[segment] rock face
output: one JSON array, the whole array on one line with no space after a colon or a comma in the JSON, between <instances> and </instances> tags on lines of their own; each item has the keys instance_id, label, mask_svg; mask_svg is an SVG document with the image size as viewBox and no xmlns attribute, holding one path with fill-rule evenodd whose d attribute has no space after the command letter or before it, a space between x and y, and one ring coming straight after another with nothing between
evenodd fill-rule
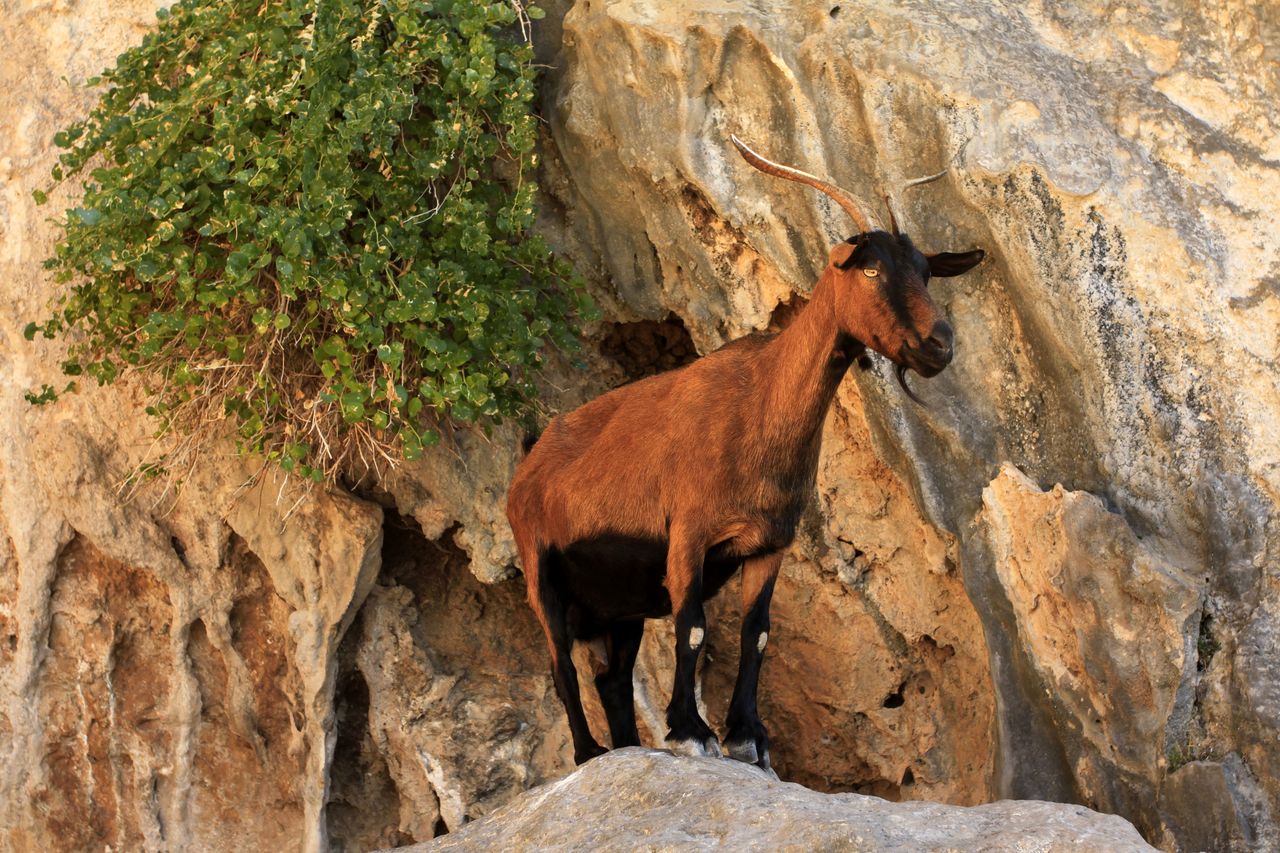
<instances>
[{"instance_id":1,"label":"rock face","mask_svg":"<svg viewBox=\"0 0 1280 853\"><path fill-rule=\"evenodd\" d=\"M552 4L535 37L546 65L543 230L587 275L609 319L589 332L586 371L555 365L543 395L549 411L565 411L607 388L794 316L831 245L849 235L842 213L809 190L755 173L726 144L734 132L773 157L829 177L865 199L952 163L944 180L895 194L904 227L926 251L986 248L989 260L968 276L932 285L958 332L957 360L938 378L914 382L928 410L903 398L884 363L845 380L828 423L816 497L780 580L760 701L780 776L820 790L969 805L1001 798L1061 800L1124 816L1162 850L1266 850L1280 847L1280 427L1280 268L1275 263L1280 206L1276 8L1243 3L1004 8L926 0L866 6L582 0ZM116 848L367 849L424 840L494 811L523 790L569 772L568 734L524 595L502 509L518 435L471 436L350 496L297 491L218 446L190 448L178 488L129 478L152 449L141 401L127 382L33 409L21 393L57 379L61 345L21 340L53 292L40 267L56 236L30 198L53 162L52 132L84 113L93 95L76 87L147 30L156 2L20 4L0 32L0 367L0 817L0 847ZM713 726L721 724L736 664L736 589L711 605L702 691ZM636 676L641 735L657 743L671 674L671 627L651 623ZM885 822L864 831L892 833L893 808L850 799ZM712 764L706 790L745 768ZM960 811L913 805L941 823ZM1038 821L1075 811L1023 812Z\"/></svg>"},{"instance_id":2,"label":"rock face","mask_svg":"<svg viewBox=\"0 0 1280 853\"><path fill-rule=\"evenodd\" d=\"M1029 801L1005 801L967 808L928 803L895 803L856 794L824 795L794 784L769 780L762 771L728 760L691 759L630 746L592 761L567 778L522 795L491 816L436 841L402 849L403 853L435 851L721 850L766 849L784 851L839 850L926 853L932 851L1006 851L1033 849L1047 853L1136 853L1153 850L1126 821L1075 806Z\"/></svg>"},{"instance_id":3,"label":"rock face","mask_svg":"<svg viewBox=\"0 0 1280 853\"><path fill-rule=\"evenodd\" d=\"M794 3L746 14L715 4L579 3L567 14L552 117L568 243L593 262L624 308L648 319L674 309L703 349L758 327L815 278L826 250L851 227L815 193L756 174L724 142L734 132L779 159L832 179L865 198L953 163L945 180L897 195L905 227L926 250L985 247L990 259L976 274L932 286L957 328L960 354L945 374L920 387L931 409L911 407L879 370L847 380L833 415L819 488L821 535L798 548L865 602L873 602L884 578L911 591L954 568L983 626L986 646L958 647L949 667L983 654L991 677L965 705L996 701L995 756L984 794L1074 800L1131 817L1148 838L1170 849L1214 834L1236 848L1276 846L1275 664L1277 585L1277 294L1274 262L1278 139L1270 100L1280 87L1267 57L1277 17L1226 3L1209 16L1155 4L1087 11L978 9L926 2L862 8ZM1212 807L1193 814L1180 796L1192 767ZM934 622L954 626L970 606L941 596ZM896 613L885 622L910 640L931 630ZM959 738L954 711L938 732ZM1186 828L1214 821L1208 836Z\"/></svg>"}]
</instances>

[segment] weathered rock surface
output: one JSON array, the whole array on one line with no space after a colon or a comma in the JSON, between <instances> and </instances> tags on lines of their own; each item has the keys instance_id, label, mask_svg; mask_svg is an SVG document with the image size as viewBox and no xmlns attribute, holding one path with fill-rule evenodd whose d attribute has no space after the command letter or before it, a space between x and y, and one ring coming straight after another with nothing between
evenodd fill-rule
<instances>
[{"instance_id":1,"label":"weathered rock surface","mask_svg":"<svg viewBox=\"0 0 1280 853\"><path fill-rule=\"evenodd\" d=\"M1167 850L1270 850L1280 846L1280 392L1278 55L1280 14L1274 4L982 5L920 0L862 6L583 0L556 4L536 34L545 63L544 230L585 271L608 314L584 373L558 366L545 389L548 410L566 410L606 388L793 315L831 244L848 235L841 213L805 189L752 172L725 143L729 132L866 197L955 160L948 178L898 196L905 226L925 250L986 248L990 260L969 276L933 285L959 336L956 363L918 389L931 408L910 406L882 365L845 381L828 425L816 499L780 580L761 701L780 775L816 789L971 804L1007 797L1073 801L1130 818L1147 840ZM351 496L299 492L269 477L245 487L255 469L220 446L189 448L179 490L123 482L152 449L141 403L127 384L32 409L21 392L58 379L61 345L20 338L53 293L40 268L55 235L30 196L53 164L52 132L84 113L93 95L76 87L148 28L157 2L27 2L9 8L0 37L0 720L0 848L145 848L362 849L419 841L496 810L521 791L570 771L567 732L523 595L501 506L518 436L472 436ZM736 662L736 589L712 605L702 690L712 724L721 722ZM657 743L670 679L670 625L650 625L636 678L642 735ZM890 823L894 807L858 801Z\"/></svg>"},{"instance_id":2,"label":"weathered rock surface","mask_svg":"<svg viewBox=\"0 0 1280 853\"><path fill-rule=\"evenodd\" d=\"M1153 850L1126 821L1076 806L1030 801L1004 801L966 808L929 803L895 803L856 794L821 794L798 785L771 780L760 770L728 760L693 759L630 746L592 761L569 777L526 793L490 816L438 840L400 849L406 853L434 851L731 850L765 849L783 851L835 850L916 853L951 851L1018 851L1032 849L1046 853L1136 853Z\"/></svg>"},{"instance_id":3,"label":"weathered rock surface","mask_svg":"<svg viewBox=\"0 0 1280 853\"><path fill-rule=\"evenodd\" d=\"M567 15L552 120L568 244L593 263L623 309L649 319L675 310L703 349L767 323L850 226L810 190L779 184L744 165L724 140L734 132L778 158L835 180L865 198L955 161L947 179L899 196L905 226L927 250L985 247L991 258L976 274L932 286L956 324L961 355L945 374L919 386L932 408L912 408L879 370L847 380L832 420L819 488L823 534L797 548L867 603L875 603L877 578L919 589L934 534L945 544L934 575L955 568L983 625L996 711L996 755L984 795L1068 799L1126 815L1162 847L1189 849L1221 829L1237 849L1276 847L1276 754L1277 531L1280 320L1275 261L1279 138L1270 102L1280 91L1273 61L1277 12L1228 2L1207 13L1156 3L1084 10L907 2L869 8L797 3L743 11L708 2L673 6L626 2L576 4ZM1182 797L1195 759L1207 804L1197 814ZM939 598L942 625L969 612ZM876 495L877 469L902 485ZM942 691L970 708L990 698L976 697ZM954 710L939 733L960 738ZM885 622L911 638L901 612Z\"/></svg>"}]
</instances>

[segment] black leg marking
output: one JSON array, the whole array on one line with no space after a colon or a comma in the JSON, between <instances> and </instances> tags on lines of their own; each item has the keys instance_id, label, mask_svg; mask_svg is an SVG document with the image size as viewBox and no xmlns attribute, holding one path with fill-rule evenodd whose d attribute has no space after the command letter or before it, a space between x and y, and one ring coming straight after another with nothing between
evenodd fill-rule
<instances>
[{"instance_id":1,"label":"black leg marking","mask_svg":"<svg viewBox=\"0 0 1280 853\"><path fill-rule=\"evenodd\" d=\"M667 710L667 745L674 751L687 755L721 756L719 743L714 733L700 715L697 708L695 680L697 663L705 639L705 619L702 603L702 570L703 548L686 541L681 541L673 530L668 558L667 585L675 618L676 665L671 700Z\"/></svg>"},{"instance_id":2,"label":"black leg marking","mask_svg":"<svg viewBox=\"0 0 1280 853\"><path fill-rule=\"evenodd\" d=\"M552 675L557 693L566 710L574 746L575 763L581 764L605 752L591 734L582 705L579 690L577 672L571 656L572 639L569 635L563 599L554 588L549 575L548 555L520 547L521 557L524 568L530 603L544 630L552 660Z\"/></svg>"},{"instance_id":3,"label":"black leg marking","mask_svg":"<svg viewBox=\"0 0 1280 853\"><path fill-rule=\"evenodd\" d=\"M742 627L739 671L726 722L728 733L724 746L731 757L770 770L767 732L759 717L757 705L758 680L768 640L770 600L782 558L782 554L770 554L747 560L744 564L742 583L744 613Z\"/></svg>"},{"instance_id":4,"label":"black leg marking","mask_svg":"<svg viewBox=\"0 0 1280 853\"><path fill-rule=\"evenodd\" d=\"M644 620L617 622L611 626L606 636L608 655L608 668L595 678L595 684L609 724L613 748L640 745L636 721L633 688L633 669L643 635Z\"/></svg>"}]
</instances>

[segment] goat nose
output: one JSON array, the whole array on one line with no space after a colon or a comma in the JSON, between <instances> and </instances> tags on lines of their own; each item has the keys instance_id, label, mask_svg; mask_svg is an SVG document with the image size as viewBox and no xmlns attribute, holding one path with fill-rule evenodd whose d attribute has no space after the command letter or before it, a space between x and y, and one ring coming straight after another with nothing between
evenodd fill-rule
<instances>
[{"instance_id":1,"label":"goat nose","mask_svg":"<svg viewBox=\"0 0 1280 853\"><path fill-rule=\"evenodd\" d=\"M934 325L929 336L923 343L922 349L931 357L949 360L952 354L954 335L952 328L949 323L944 320L937 320Z\"/></svg>"}]
</instances>

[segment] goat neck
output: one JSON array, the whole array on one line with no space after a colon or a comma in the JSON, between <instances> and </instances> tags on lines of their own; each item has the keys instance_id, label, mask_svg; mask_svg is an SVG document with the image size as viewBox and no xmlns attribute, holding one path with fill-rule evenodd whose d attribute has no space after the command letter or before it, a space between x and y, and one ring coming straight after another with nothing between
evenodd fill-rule
<instances>
[{"instance_id":1,"label":"goat neck","mask_svg":"<svg viewBox=\"0 0 1280 853\"><path fill-rule=\"evenodd\" d=\"M764 405L765 443L771 456L781 458L794 454L799 445L818 442L826 415L840 382L851 363L865 348L841 330L837 321L835 275L829 267L820 278L809 302L792 323L767 345L762 354L762 400Z\"/></svg>"}]
</instances>

